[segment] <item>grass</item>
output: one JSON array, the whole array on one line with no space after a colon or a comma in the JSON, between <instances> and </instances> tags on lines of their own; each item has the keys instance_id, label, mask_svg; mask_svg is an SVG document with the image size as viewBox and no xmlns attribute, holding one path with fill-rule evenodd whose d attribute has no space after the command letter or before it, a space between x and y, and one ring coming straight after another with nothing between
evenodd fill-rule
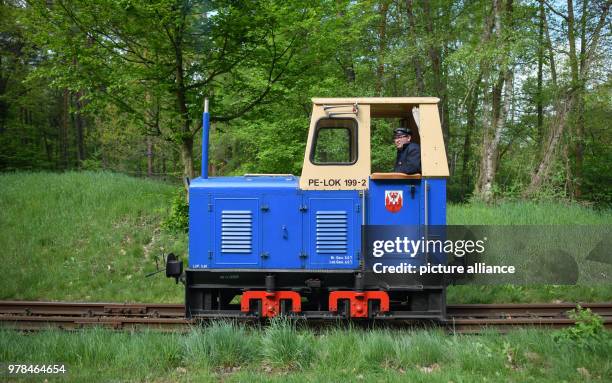
<instances>
[{"instance_id":1,"label":"grass","mask_svg":"<svg viewBox=\"0 0 612 383\"><path fill-rule=\"evenodd\" d=\"M30 299L116 301L179 301L182 289L161 277L144 278L145 273L155 270L155 256L170 251L185 254L186 236L174 237L159 229L160 221L166 213L166 206L176 188L170 185L111 173L73 172L64 174L41 173L0 174L0 238L1 260L0 299Z\"/></svg>"},{"instance_id":2,"label":"grass","mask_svg":"<svg viewBox=\"0 0 612 383\"><path fill-rule=\"evenodd\" d=\"M59 173L22 173L0 174L0 272L3 277L0 281L0 299L30 299L104 301L183 302L183 287L170 282L160 274L150 278L143 277L146 273L155 270L155 256L172 252L185 256L187 252L187 236L183 234L172 234L161 228L161 221L167 216L176 186L112 173L82 172ZM493 205L473 203L468 205L448 205L448 224L484 224L523 225L527 224L592 225L609 225L612 221L612 211L599 211L575 204L518 202L506 202ZM609 284L588 286L453 286L448 289L449 302L474 303L552 301L591 301L612 300L612 288Z\"/></svg>"},{"instance_id":3,"label":"grass","mask_svg":"<svg viewBox=\"0 0 612 383\"><path fill-rule=\"evenodd\" d=\"M457 286L451 286L447 288L447 302L451 304L454 303L479 303L483 304L496 303L564 302L601 302L612 301L612 286L603 284L590 286L572 285L487 285L473 286L469 285Z\"/></svg>"},{"instance_id":4,"label":"grass","mask_svg":"<svg viewBox=\"0 0 612 383\"><path fill-rule=\"evenodd\" d=\"M221 380L230 382L253 381L413 381L417 382L530 381L548 382L609 381L612 377L612 362L609 357L612 347L610 332L587 345L558 337L558 332L527 329L512 332L503 336L492 332L479 335L449 335L436 331L408 331L380 329L367 330L333 327L317 333L285 321L277 321L267 328L246 328L232 323L218 322L208 327L196 328L185 334L145 332L132 333L95 329L70 333L51 330L34 333L0 331L0 358L2 362L39 363L65 363L69 372L64 381L213 381Z\"/></svg>"},{"instance_id":5,"label":"grass","mask_svg":"<svg viewBox=\"0 0 612 383\"><path fill-rule=\"evenodd\" d=\"M506 202L490 205L479 203L448 205L448 224L456 225L612 225L612 210L597 210L577 204L521 201L522 202ZM450 286L447 291L447 299L449 303L507 303L530 302L547 302L562 301L577 302L612 301L612 286L600 284L591 285L512 285Z\"/></svg>"},{"instance_id":6,"label":"grass","mask_svg":"<svg viewBox=\"0 0 612 383\"><path fill-rule=\"evenodd\" d=\"M187 333L123 332L95 329L69 333L51 330L31 333L0 330L0 363L66 363L69 373L62 381L175 381L186 382L223 380L228 382L377 381L453 382L494 381L610 381L612 377L612 341L608 332L602 339L585 342L559 337L559 333L531 329L515 331L503 336L493 333L478 335L447 335L442 332L334 327L316 332L301 327L299 323L278 319L266 328L249 328L233 323L217 321L205 327L194 328ZM171 252L186 255L187 236L167 233L161 227L176 186L114 174L84 172L59 174L29 173L0 175L0 274L0 299L37 299L103 301L182 302L183 285L175 285L161 276L144 279L144 274L155 269L154 255ZM597 211L576 205L508 202L493 206L475 204L449 206L449 224L611 224L611 211ZM453 286L448 289L449 302L587 301L612 300L612 288L608 286Z\"/></svg>"},{"instance_id":7,"label":"grass","mask_svg":"<svg viewBox=\"0 0 612 383\"><path fill-rule=\"evenodd\" d=\"M612 224L612 210L597 210L574 203L563 203L520 201L509 201L498 203L494 205L488 205L484 203L456 204L449 205L447 213L447 224L452 225L608 225Z\"/></svg>"}]
</instances>

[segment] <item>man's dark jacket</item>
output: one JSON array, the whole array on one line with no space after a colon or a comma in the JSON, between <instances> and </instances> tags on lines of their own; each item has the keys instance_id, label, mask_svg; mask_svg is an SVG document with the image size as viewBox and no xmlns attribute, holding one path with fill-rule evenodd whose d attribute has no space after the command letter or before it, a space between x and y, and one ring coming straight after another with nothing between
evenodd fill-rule
<instances>
[{"instance_id":1,"label":"man's dark jacket","mask_svg":"<svg viewBox=\"0 0 612 383\"><path fill-rule=\"evenodd\" d=\"M409 174L420 173L421 171L421 167L420 146L417 144L412 142L408 142L410 143L404 144L402 148L397 150L397 155L394 170L394 172L397 172Z\"/></svg>"}]
</instances>

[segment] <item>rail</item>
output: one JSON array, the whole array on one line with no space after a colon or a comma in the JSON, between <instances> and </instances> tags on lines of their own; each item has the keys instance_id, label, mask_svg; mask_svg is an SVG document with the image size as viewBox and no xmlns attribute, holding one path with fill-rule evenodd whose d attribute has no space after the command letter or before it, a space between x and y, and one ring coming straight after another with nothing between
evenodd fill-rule
<instances>
[{"instance_id":1,"label":"rail","mask_svg":"<svg viewBox=\"0 0 612 383\"><path fill-rule=\"evenodd\" d=\"M188 331L191 326L197 325L202 321L184 318L184 306L180 304L112 303L14 301L0 301L0 327L22 330L36 330L54 328L73 330L96 326L120 330L125 329L151 328L166 331ZM557 304L463 304L447 306L447 320L437 323L386 319L384 323L395 327L422 326L443 326L451 332L468 333L477 333L486 328L506 331L512 328L521 327L561 328L573 325L576 322L567 316L569 311L576 308L577 304L569 303ZM584 303L579 306L590 309L594 313L601 316L606 328L612 329L612 301L602 303ZM330 322L326 320L312 323Z\"/></svg>"}]
</instances>

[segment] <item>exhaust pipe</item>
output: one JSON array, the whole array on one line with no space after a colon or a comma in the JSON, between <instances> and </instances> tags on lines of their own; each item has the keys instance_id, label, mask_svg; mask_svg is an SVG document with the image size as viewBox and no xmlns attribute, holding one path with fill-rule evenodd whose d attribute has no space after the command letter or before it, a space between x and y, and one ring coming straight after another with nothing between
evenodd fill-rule
<instances>
[{"instance_id":1,"label":"exhaust pipe","mask_svg":"<svg viewBox=\"0 0 612 383\"><path fill-rule=\"evenodd\" d=\"M202 118L202 156L201 173L201 177L205 179L208 178L208 173L209 143L210 117L209 116L209 102L208 98L205 98L204 103L204 110Z\"/></svg>"}]
</instances>

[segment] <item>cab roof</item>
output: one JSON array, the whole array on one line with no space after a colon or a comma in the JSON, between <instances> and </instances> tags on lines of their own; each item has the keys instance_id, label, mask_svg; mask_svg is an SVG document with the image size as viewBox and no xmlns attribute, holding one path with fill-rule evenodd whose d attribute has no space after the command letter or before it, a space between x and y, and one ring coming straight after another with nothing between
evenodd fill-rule
<instances>
[{"instance_id":1,"label":"cab roof","mask_svg":"<svg viewBox=\"0 0 612 383\"><path fill-rule=\"evenodd\" d=\"M413 107L423 104L437 104L440 98L432 97L346 97L344 98L312 98L313 104L320 105L355 104L361 105L365 104L370 105L370 113L372 117L377 118L395 118L393 117L401 118L410 113Z\"/></svg>"}]
</instances>

